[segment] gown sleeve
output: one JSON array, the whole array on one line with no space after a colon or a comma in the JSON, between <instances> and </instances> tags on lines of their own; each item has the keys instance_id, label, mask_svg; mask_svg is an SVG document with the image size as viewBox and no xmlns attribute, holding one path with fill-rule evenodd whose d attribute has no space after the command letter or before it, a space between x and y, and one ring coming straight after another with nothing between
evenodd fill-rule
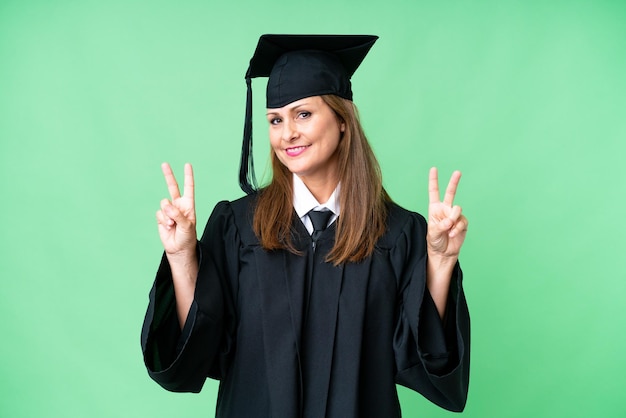
<instances>
[{"instance_id":1,"label":"gown sleeve","mask_svg":"<svg viewBox=\"0 0 626 418\"><path fill-rule=\"evenodd\" d=\"M180 329L176 311L176 304L171 272L167 258L163 255L149 298L149 304L142 329L141 342L145 365L151 378L168 390L178 392L199 392L207 377L219 379L224 376L234 344L235 319L233 297L233 285L237 270L236 257L227 257L227 254L238 254L239 240L230 205L226 202L220 202L215 208L197 245L199 269L193 301L184 328Z\"/></svg>"},{"instance_id":2,"label":"gown sleeve","mask_svg":"<svg viewBox=\"0 0 626 418\"><path fill-rule=\"evenodd\" d=\"M412 220L408 222L397 245L392 251L392 255L395 259L394 264L404 266L399 272L401 290L399 315L394 338L394 349L398 371L396 375L397 383L417 391L436 404L451 411L462 411L466 404L469 381L470 324L468 309L462 286L462 272L458 263L453 272L444 319L440 318L433 300L426 286L426 221L419 215L413 213Z\"/></svg>"}]
</instances>

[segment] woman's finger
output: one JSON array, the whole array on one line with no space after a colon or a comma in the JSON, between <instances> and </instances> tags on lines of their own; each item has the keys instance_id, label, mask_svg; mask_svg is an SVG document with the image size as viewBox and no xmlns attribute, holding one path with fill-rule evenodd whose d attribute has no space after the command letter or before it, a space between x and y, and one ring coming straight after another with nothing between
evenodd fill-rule
<instances>
[{"instance_id":1,"label":"woman's finger","mask_svg":"<svg viewBox=\"0 0 626 418\"><path fill-rule=\"evenodd\" d=\"M459 218L460 217L462 212L462 208L461 207L457 205L458 206L453 206L449 213L447 217L453 222L456 222Z\"/></svg>"},{"instance_id":2,"label":"woman's finger","mask_svg":"<svg viewBox=\"0 0 626 418\"><path fill-rule=\"evenodd\" d=\"M464 217L466 216L461 216L452 229L449 234L450 238L466 233L468 228L468 222L467 218Z\"/></svg>"},{"instance_id":3,"label":"woman's finger","mask_svg":"<svg viewBox=\"0 0 626 418\"><path fill-rule=\"evenodd\" d=\"M457 170L453 172L445 192L444 199L444 203L452 207L458 184L461 177L461 172Z\"/></svg>"},{"instance_id":4,"label":"woman's finger","mask_svg":"<svg viewBox=\"0 0 626 418\"><path fill-rule=\"evenodd\" d=\"M172 170L168 163L164 162L161 166L167 185L170 196L172 200L180 198L180 193L178 185Z\"/></svg>"},{"instance_id":5,"label":"woman's finger","mask_svg":"<svg viewBox=\"0 0 626 418\"><path fill-rule=\"evenodd\" d=\"M184 229L188 229L192 227L193 223L192 220L188 219L182 212L167 199L163 199L161 202L161 208L165 215L170 218L178 225Z\"/></svg>"},{"instance_id":6,"label":"woman's finger","mask_svg":"<svg viewBox=\"0 0 626 418\"><path fill-rule=\"evenodd\" d=\"M179 219L178 218L182 215L178 209L167 199L163 199L161 202L161 210L165 218L171 219L173 223L178 223Z\"/></svg>"},{"instance_id":7,"label":"woman's finger","mask_svg":"<svg viewBox=\"0 0 626 418\"><path fill-rule=\"evenodd\" d=\"M174 220L165 215L162 210L158 210L156 213L157 222L162 225L168 229L169 229L175 224Z\"/></svg>"},{"instance_id":8,"label":"woman's finger","mask_svg":"<svg viewBox=\"0 0 626 418\"><path fill-rule=\"evenodd\" d=\"M437 222L430 222L428 226L428 233L432 238L437 239L443 236L448 234L450 230L455 224L448 218L444 218Z\"/></svg>"},{"instance_id":9,"label":"woman's finger","mask_svg":"<svg viewBox=\"0 0 626 418\"><path fill-rule=\"evenodd\" d=\"M192 166L190 163L186 163L184 169L185 173L184 186L184 196L191 198L191 202L194 203L194 179Z\"/></svg>"},{"instance_id":10,"label":"woman's finger","mask_svg":"<svg viewBox=\"0 0 626 418\"><path fill-rule=\"evenodd\" d=\"M429 203L433 204L434 203L438 203L440 198L439 194L438 181L438 172L436 167L431 167L429 174L429 188L428 186L429 194Z\"/></svg>"}]
</instances>

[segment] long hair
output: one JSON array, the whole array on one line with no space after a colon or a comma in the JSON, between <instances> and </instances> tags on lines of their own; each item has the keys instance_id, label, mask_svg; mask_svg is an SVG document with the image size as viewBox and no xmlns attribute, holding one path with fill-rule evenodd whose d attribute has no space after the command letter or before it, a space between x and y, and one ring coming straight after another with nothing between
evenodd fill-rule
<instances>
[{"instance_id":1,"label":"long hair","mask_svg":"<svg viewBox=\"0 0 626 418\"><path fill-rule=\"evenodd\" d=\"M322 99L335 113L339 120L345 123L345 129L336 151L341 186L339 198L341 213L337 220L335 244L325 260L337 265L349 262L359 262L373 253L377 240L385 233L387 212L386 204L390 199L383 187L380 167L367 140L359 120L358 112L353 102L335 95L322 95ZM268 186L260 190L254 216L253 228L263 248L267 250L285 249L299 255L292 241L292 222L294 216L292 174L278 159L271 150L272 180Z\"/></svg>"}]
</instances>

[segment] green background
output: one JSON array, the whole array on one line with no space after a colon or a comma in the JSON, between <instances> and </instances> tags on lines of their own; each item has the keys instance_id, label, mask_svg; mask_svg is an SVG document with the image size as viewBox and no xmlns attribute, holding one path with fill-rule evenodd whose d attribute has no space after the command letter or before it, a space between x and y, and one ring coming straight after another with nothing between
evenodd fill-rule
<instances>
[{"instance_id":1,"label":"green background","mask_svg":"<svg viewBox=\"0 0 626 418\"><path fill-rule=\"evenodd\" d=\"M313 2L209 1L36 1L0 0L0 417L212 417L218 384L208 381L201 395L167 393L147 377L140 354L139 335L150 287L161 253L154 214L167 191L159 169L161 161L170 161L180 177L184 161L195 164L199 229L217 201L241 196L236 180L245 100L244 73L259 36L264 33L367 33L381 36L352 81L366 131L383 168L386 187L395 200L409 209L426 212L428 167L438 165L444 179L456 168L464 172L457 199L471 223L461 259L473 323L472 375L465 417L626 417L625 309L626 277L623 266L625 189L623 167L626 133L626 1L356 1L317 0ZM262 80L255 80L255 134L258 175L263 173L268 152ZM451 417L411 391L399 388L405 417Z\"/></svg>"}]
</instances>

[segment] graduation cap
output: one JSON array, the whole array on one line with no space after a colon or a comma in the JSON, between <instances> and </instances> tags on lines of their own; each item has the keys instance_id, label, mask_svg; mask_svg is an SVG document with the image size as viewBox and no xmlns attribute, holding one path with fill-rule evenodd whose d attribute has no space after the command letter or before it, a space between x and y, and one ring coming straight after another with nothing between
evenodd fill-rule
<instances>
[{"instance_id":1,"label":"graduation cap","mask_svg":"<svg viewBox=\"0 0 626 418\"><path fill-rule=\"evenodd\" d=\"M248 194L253 193L257 188L252 155L252 96L251 79L258 77L269 77L266 94L266 108L280 108L292 102L308 97L329 94L333 94L352 101L352 93L350 79L378 37L370 35L261 35L245 77L247 86L246 110L239 179L241 189Z\"/></svg>"}]
</instances>

